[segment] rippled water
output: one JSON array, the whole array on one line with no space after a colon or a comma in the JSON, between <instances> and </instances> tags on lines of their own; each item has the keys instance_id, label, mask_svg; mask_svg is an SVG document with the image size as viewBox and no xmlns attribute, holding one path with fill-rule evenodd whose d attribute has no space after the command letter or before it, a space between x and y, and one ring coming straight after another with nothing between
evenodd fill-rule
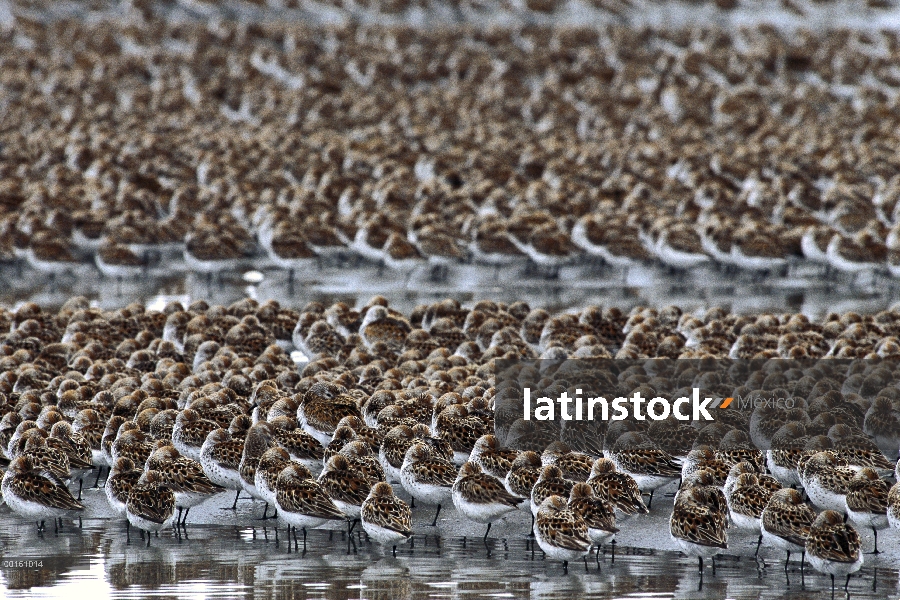
<instances>
[{"instance_id":1,"label":"rippled water","mask_svg":"<svg viewBox=\"0 0 900 600\"><path fill-rule=\"evenodd\" d=\"M186 537L178 538L167 529L147 547L133 528L128 542L123 521L96 515L108 510L99 490L87 490L85 500L88 508L81 527L70 521L55 535L51 524L40 538L33 523L24 522L0 507L0 597L125 598L371 598L663 598L818 598L830 590L830 580L808 568L801 577L798 563L792 562L788 574L782 568L783 555L764 547L759 561L752 556L756 537L730 530L729 553L718 558L714 574L708 563L702 580L698 574L696 560L672 551L638 548L634 545L663 544L670 503L655 502L651 514L637 521L620 523L622 530L614 557L608 546L597 562L571 564L567 575L559 562L543 559L540 549L533 553L525 536L530 518L523 511L495 524L486 546L481 539L483 527L460 520L451 507L442 512L438 528L430 528L431 507L414 510L414 541L398 548L397 556L386 555L356 532L351 546L344 531L310 530L306 554L288 549L282 528L277 543L271 521L256 521L262 504L241 500L237 514L222 510L233 498L225 493L191 512ZM852 598L900 598L895 552L875 558L867 554L865 568L850 581ZM897 532L883 532L881 548L896 547L900 541ZM40 566L29 568L8 567L9 560L40 561Z\"/></svg>"}]
</instances>

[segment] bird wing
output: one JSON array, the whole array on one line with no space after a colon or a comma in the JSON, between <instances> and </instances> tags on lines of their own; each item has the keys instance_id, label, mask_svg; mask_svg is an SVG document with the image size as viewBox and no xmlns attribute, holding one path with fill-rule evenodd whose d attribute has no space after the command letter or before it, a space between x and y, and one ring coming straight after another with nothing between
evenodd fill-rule
<instances>
[{"instance_id":1,"label":"bird wing","mask_svg":"<svg viewBox=\"0 0 900 600\"><path fill-rule=\"evenodd\" d=\"M412 535L411 524L411 509L407 504L398 498L393 497L389 498L375 498L365 501L362 506L362 518L366 521L408 536Z\"/></svg>"},{"instance_id":2,"label":"bird wing","mask_svg":"<svg viewBox=\"0 0 900 600\"><path fill-rule=\"evenodd\" d=\"M38 473L33 472L22 474L16 476L19 485L17 491L20 496L27 500L55 508L70 510L81 510L85 507L74 498L68 489L56 475L49 471Z\"/></svg>"},{"instance_id":3,"label":"bird wing","mask_svg":"<svg viewBox=\"0 0 900 600\"><path fill-rule=\"evenodd\" d=\"M324 488L316 480L306 479L297 484L277 490L276 497L279 505L285 510L313 517L334 520L346 519L346 515L335 505Z\"/></svg>"}]
</instances>

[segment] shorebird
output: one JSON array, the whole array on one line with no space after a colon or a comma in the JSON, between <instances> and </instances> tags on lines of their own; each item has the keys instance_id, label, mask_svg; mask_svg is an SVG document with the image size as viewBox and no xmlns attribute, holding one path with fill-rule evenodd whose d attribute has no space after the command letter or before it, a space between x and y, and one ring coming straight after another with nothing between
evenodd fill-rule
<instances>
[{"instance_id":1,"label":"shorebird","mask_svg":"<svg viewBox=\"0 0 900 600\"><path fill-rule=\"evenodd\" d=\"M228 430L219 428L209 433L201 448L199 461L204 472L211 482L224 488L237 491L231 509L235 510L240 493L243 489L239 468L243 450L243 442L232 438Z\"/></svg>"},{"instance_id":2,"label":"shorebird","mask_svg":"<svg viewBox=\"0 0 900 600\"><path fill-rule=\"evenodd\" d=\"M730 492L726 491L726 498L732 523L738 528L746 529L759 534L755 555L758 555L760 546L763 540L763 536L761 532L761 517L772 495L772 491L760 485L755 474L745 473L738 477L735 487Z\"/></svg>"},{"instance_id":3,"label":"shorebird","mask_svg":"<svg viewBox=\"0 0 900 600\"><path fill-rule=\"evenodd\" d=\"M862 567L863 561L860 536L853 527L845 523L841 514L833 510L825 510L817 516L811 527L805 546L807 555L810 563L815 569L830 576L833 590L836 576L846 576L845 590L849 585L850 575Z\"/></svg>"},{"instance_id":4,"label":"shorebird","mask_svg":"<svg viewBox=\"0 0 900 600\"><path fill-rule=\"evenodd\" d=\"M563 561L564 572L568 573L568 562L584 557L586 571L587 569L586 557L591 545L587 523L567 506L566 500L562 497L557 495L551 495L544 499L537 511L533 530L537 542L542 551L550 558Z\"/></svg>"},{"instance_id":5,"label":"shorebird","mask_svg":"<svg viewBox=\"0 0 900 600\"><path fill-rule=\"evenodd\" d=\"M804 463L799 472L799 478L811 502L818 508L834 510L842 513L846 511L846 495L849 491L849 486L855 475L855 471L846 466L846 462L838 458L833 451L823 451L812 456Z\"/></svg>"},{"instance_id":6,"label":"shorebird","mask_svg":"<svg viewBox=\"0 0 900 600\"><path fill-rule=\"evenodd\" d=\"M84 509L83 505L74 498L61 480L50 472L45 470L37 471L31 456L25 455L16 458L11 462L0 484L4 501L15 512L28 518L34 518L39 522L38 529L43 532L45 519L52 518L56 527L56 519Z\"/></svg>"},{"instance_id":7,"label":"shorebird","mask_svg":"<svg viewBox=\"0 0 900 600\"><path fill-rule=\"evenodd\" d=\"M647 514L649 510L644 503L637 482L629 475L617 472L614 464L610 459L601 458L596 460L592 468L591 474L586 483L591 486L597 496L611 503L617 511L627 516L638 514Z\"/></svg>"},{"instance_id":8,"label":"shorebird","mask_svg":"<svg viewBox=\"0 0 900 600\"><path fill-rule=\"evenodd\" d=\"M170 523L174 516L176 504L175 496L169 486L157 471L151 470L144 472L131 489L129 493L126 505L126 517L131 525L147 533L147 546L150 546L150 531L157 532Z\"/></svg>"},{"instance_id":9,"label":"shorebird","mask_svg":"<svg viewBox=\"0 0 900 600\"><path fill-rule=\"evenodd\" d=\"M486 542L493 521L515 510L524 499L509 493L498 479L482 471L479 465L473 462L466 462L460 468L452 488L452 501L459 512L468 519L480 523L486 523L487 526L483 540Z\"/></svg>"},{"instance_id":10,"label":"shorebird","mask_svg":"<svg viewBox=\"0 0 900 600\"><path fill-rule=\"evenodd\" d=\"M800 552L805 556L805 546L812 524L816 517L816 512L808 505L804 503L800 494L796 489L786 488L773 493L760 517L760 528L763 539L766 543L786 551L787 555L784 566L786 571L791 552Z\"/></svg>"},{"instance_id":11,"label":"shorebird","mask_svg":"<svg viewBox=\"0 0 900 600\"><path fill-rule=\"evenodd\" d=\"M366 533L379 544L392 546L392 551L395 556L397 544L407 541L412 537L411 518L411 508L394 494L393 489L387 482L379 482L372 487L361 508L361 523Z\"/></svg>"},{"instance_id":12,"label":"shorebird","mask_svg":"<svg viewBox=\"0 0 900 600\"><path fill-rule=\"evenodd\" d=\"M175 495L175 503L178 513L175 523L176 527L186 525L187 516L191 508L204 502L213 496L224 491L224 487L214 484L204 472L199 462L180 455L174 447L169 445L155 450L146 461L145 470L154 470L159 474L162 480Z\"/></svg>"},{"instance_id":13,"label":"shorebird","mask_svg":"<svg viewBox=\"0 0 900 600\"><path fill-rule=\"evenodd\" d=\"M687 488L678 494L673 512L670 518L670 534L685 554L698 557L700 574L702 574L704 557L713 557L722 550L727 548L726 515L712 498L701 488Z\"/></svg>"},{"instance_id":14,"label":"shorebird","mask_svg":"<svg viewBox=\"0 0 900 600\"><path fill-rule=\"evenodd\" d=\"M299 528L303 531L304 553L306 550L307 528L315 528L331 520L346 520L347 516L337 506L318 482L308 477L309 472L302 465L292 464L284 468L278 476L276 482L276 507L278 514L290 527ZM296 533L294 533L295 550L298 546Z\"/></svg>"},{"instance_id":15,"label":"shorebird","mask_svg":"<svg viewBox=\"0 0 900 600\"><path fill-rule=\"evenodd\" d=\"M612 504L606 500L595 495L591 486L585 483L578 483L573 486L568 503L568 508L584 520L588 528L588 536L592 543L596 547L599 561L599 550L602 545L614 539L616 534L619 530L616 526L615 514Z\"/></svg>"},{"instance_id":16,"label":"shorebird","mask_svg":"<svg viewBox=\"0 0 900 600\"><path fill-rule=\"evenodd\" d=\"M681 468L673 458L662 450L648 438L641 434L633 432L623 433L613 444L608 457L616 467L617 471L627 474L633 478L642 492L650 494L648 509L652 506L653 492L660 487L681 478Z\"/></svg>"},{"instance_id":17,"label":"shorebird","mask_svg":"<svg viewBox=\"0 0 900 600\"><path fill-rule=\"evenodd\" d=\"M400 478L402 486L413 498L423 503L437 505L437 509L431 526L436 526L442 504L452 499L452 487L455 482L458 472L456 466L448 460L435 456L425 443L416 443L407 450L400 471Z\"/></svg>"},{"instance_id":18,"label":"shorebird","mask_svg":"<svg viewBox=\"0 0 900 600\"><path fill-rule=\"evenodd\" d=\"M268 422L258 422L249 429L244 442L242 454L238 469L243 490L251 497L265 502L264 511L261 519L265 520L269 502L261 495L256 487L256 471L260 458L273 444L273 429Z\"/></svg>"},{"instance_id":19,"label":"shorebird","mask_svg":"<svg viewBox=\"0 0 900 600\"><path fill-rule=\"evenodd\" d=\"M859 471L850 483L846 498L847 514L849 519L861 526L870 527L874 537L874 547L873 554L880 554L877 545L878 530L887 528L889 524L887 515L888 505L889 486L884 480L880 478L874 469L866 467Z\"/></svg>"}]
</instances>

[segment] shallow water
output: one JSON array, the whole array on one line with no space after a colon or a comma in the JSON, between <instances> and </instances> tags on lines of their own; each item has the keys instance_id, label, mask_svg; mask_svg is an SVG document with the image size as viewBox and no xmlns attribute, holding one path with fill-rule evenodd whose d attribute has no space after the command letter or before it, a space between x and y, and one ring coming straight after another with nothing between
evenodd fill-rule
<instances>
[{"instance_id":1,"label":"shallow water","mask_svg":"<svg viewBox=\"0 0 900 600\"><path fill-rule=\"evenodd\" d=\"M721 597L746 598L816 597L831 584L825 577L807 569L802 579L796 564L787 575L777 563L763 568L751 558L721 557L714 575L708 565L701 582L695 561L672 552L640 550L619 546L614 557L607 551L598 563L571 564L566 575L559 563L542 559L539 549L533 559L524 539L489 540L490 555L480 540L456 538L436 540L434 536L416 535L414 548L401 547L395 558L362 541L348 554L345 534L314 530L308 534L308 553L288 553L283 531L277 545L271 527L253 537L250 528L229 526L189 526L187 539L176 539L168 530L145 547L135 532L127 543L122 523L87 519L82 529L67 524L57 536L50 531L38 540L32 523L3 527L3 558L41 560L43 568L0 570L0 589L5 597L85 597L96 594L118 598L169 597L344 598L505 598ZM879 598L897 595L897 570L866 568L849 585L853 598Z\"/></svg>"},{"instance_id":2,"label":"shallow water","mask_svg":"<svg viewBox=\"0 0 900 600\"><path fill-rule=\"evenodd\" d=\"M288 548L283 527L276 543L273 521L258 521L263 504L240 499L237 512L228 511L234 496L221 494L189 513L187 535L178 538L167 528L146 547L135 529L127 540L123 520L110 518L102 491L85 490L86 513L81 526L69 520L56 535L50 522L42 538L33 523L26 522L0 507L0 596L7 598L32 597L197 598L441 598L789 598L817 598L830 589L830 580L807 567L801 577L798 561L792 561L788 573L783 572L783 554L763 546L759 560L754 558L755 536L729 529L729 551L718 558L714 574L708 561L701 580L695 560L675 552L666 532L672 499L659 497L649 515L619 523L621 530L614 556L608 546L597 561L570 564L567 575L559 562L544 559L539 549L533 554L525 537L529 524L529 514L521 510L494 524L486 546L482 541L483 526L461 520L452 507L443 509L437 528L430 527L433 507L414 508L414 542L398 547L396 559L354 532L351 546L340 523L335 531L310 530L305 554ZM887 552L876 558L866 554L866 566L849 584L852 598L897 598L900 532L886 531L880 536L879 545ZM42 565L31 569L4 566L10 560L40 560ZM864 549L871 550L871 537L865 536Z\"/></svg>"},{"instance_id":3,"label":"shallow water","mask_svg":"<svg viewBox=\"0 0 900 600\"><path fill-rule=\"evenodd\" d=\"M21 270L12 265L0 265L0 306L11 308L25 301L37 302L46 309L58 308L70 297L81 294L103 309L114 309L136 301L160 310L168 300L188 301L199 298L225 305L248 296L263 302L273 298L285 306L298 308L313 300L329 304L339 300L362 307L374 293L384 295L393 307L409 313L416 304L433 302L450 297L470 303L483 299L510 302L521 300L549 310L567 310L596 304L628 310L635 306L660 307L675 303L685 310L702 310L717 305L738 313L767 311L801 312L814 319L832 311L878 312L900 301L900 282L880 276L824 280L816 266L799 264L787 276L760 278L747 273L728 275L707 267L676 275L655 266L635 268L627 272L593 265L564 267L555 279L531 271L524 265L499 270L466 263L454 266L445 280L433 281L426 268L415 272L409 278L371 264L351 265L325 265L320 271L297 273L291 282L287 272L249 263L241 272L226 272L208 279L205 275L188 272L178 263L154 267L141 278L119 281L104 279L96 272L80 276L64 275L54 278L27 268Z\"/></svg>"}]
</instances>

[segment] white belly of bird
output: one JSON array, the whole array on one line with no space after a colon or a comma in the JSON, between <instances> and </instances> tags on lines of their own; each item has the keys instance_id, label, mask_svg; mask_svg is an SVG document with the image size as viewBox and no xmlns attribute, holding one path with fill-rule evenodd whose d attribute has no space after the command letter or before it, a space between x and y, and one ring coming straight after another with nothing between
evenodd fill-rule
<instances>
[{"instance_id":1,"label":"white belly of bird","mask_svg":"<svg viewBox=\"0 0 900 600\"><path fill-rule=\"evenodd\" d=\"M65 515L66 511L54 508L29 500L25 500L10 490L7 486L3 486L2 493L3 499L12 511L25 517L42 519L53 518Z\"/></svg>"},{"instance_id":2,"label":"white belly of bird","mask_svg":"<svg viewBox=\"0 0 900 600\"><path fill-rule=\"evenodd\" d=\"M186 509L194 507L204 502L208 499L212 497L212 495L205 494L191 491L192 492L174 492L176 507Z\"/></svg>"},{"instance_id":3,"label":"white belly of bird","mask_svg":"<svg viewBox=\"0 0 900 600\"><path fill-rule=\"evenodd\" d=\"M263 478L260 475L258 470L256 480L256 488L262 500L274 506L276 499L276 491L268 486Z\"/></svg>"},{"instance_id":4,"label":"white belly of bird","mask_svg":"<svg viewBox=\"0 0 900 600\"><path fill-rule=\"evenodd\" d=\"M763 539L766 545L773 546L782 550L792 552L802 552L806 549L801 545L795 544L787 540L768 531L762 523L762 518L760 528Z\"/></svg>"},{"instance_id":5,"label":"white belly of bird","mask_svg":"<svg viewBox=\"0 0 900 600\"><path fill-rule=\"evenodd\" d=\"M298 411L298 415L302 429L318 440L323 446L327 446L333 440L333 433L325 432L319 430L307 423L306 419L302 415L302 411Z\"/></svg>"},{"instance_id":6,"label":"white belly of bird","mask_svg":"<svg viewBox=\"0 0 900 600\"><path fill-rule=\"evenodd\" d=\"M772 475L783 485L787 487L799 485L800 481L795 469L779 466L773 461L771 450L768 450L766 458L767 466Z\"/></svg>"},{"instance_id":7,"label":"white belly of bird","mask_svg":"<svg viewBox=\"0 0 900 600\"><path fill-rule=\"evenodd\" d=\"M194 446L189 445L184 441L183 437L178 429L173 431L172 440L172 444L181 455L196 461L200 462L201 449Z\"/></svg>"},{"instance_id":8,"label":"white belly of bird","mask_svg":"<svg viewBox=\"0 0 900 600\"><path fill-rule=\"evenodd\" d=\"M361 506L356 505L339 500L333 499L334 504L343 512L349 517L355 519L360 518L361 514Z\"/></svg>"},{"instance_id":9,"label":"white belly of bird","mask_svg":"<svg viewBox=\"0 0 900 600\"><path fill-rule=\"evenodd\" d=\"M281 520L290 525L302 529L313 529L323 524L328 520L285 510L276 501L275 505L278 511L278 514Z\"/></svg>"},{"instance_id":10,"label":"white belly of bird","mask_svg":"<svg viewBox=\"0 0 900 600\"><path fill-rule=\"evenodd\" d=\"M748 515L742 514L733 510L730 510L730 516L733 524L738 528L750 530L755 532L759 532L761 527L759 518Z\"/></svg>"},{"instance_id":11,"label":"white belly of bird","mask_svg":"<svg viewBox=\"0 0 900 600\"><path fill-rule=\"evenodd\" d=\"M634 478L641 492L648 492L653 491L675 480L673 478L654 475L650 475L627 473Z\"/></svg>"},{"instance_id":12,"label":"white belly of bird","mask_svg":"<svg viewBox=\"0 0 900 600\"><path fill-rule=\"evenodd\" d=\"M406 491L418 501L427 504L442 504L451 499L451 489L448 487L440 486L418 482L410 473L401 471L401 484Z\"/></svg>"},{"instance_id":13,"label":"white belly of bird","mask_svg":"<svg viewBox=\"0 0 900 600\"><path fill-rule=\"evenodd\" d=\"M672 539L677 542L682 551L689 556L694 556L711 557L716 555L722 550L716 546L709 546L688 541L672 536Z\"/></svg>"},{"instance_id":14,"label":"white belly of bird","mask_svg":"<svg viewBox=\"0 0 900 600\"><path fill-rule=\"evenodd\" d=\"M206 459L200 462L204 472L211 481L216 484L235 491L243 489L241 479L238 471L224 468L212 459Z\"/></svg>"},{"instance_id":15,"label":"white belly of bird","mask_svg":"<svg viewBox=\"0 0 900 600\"><path fill-rule=\"evenodd\" d=\"M129 522L134 527L147 531L159 531L171 523L173 515L171 515L162 523L158 523L135 514L129 511L126 511L126 515Z\"/></svg>"},{"instance_id":16,"label":"white belly of bird","mask_svg":"<svg viewBox=\"0 0 900 600\"><path fill-rule=\"evenodd\" d=\"M96 450L92 449L92 461L95 466L102 467L107 467L111 466L108 462L106 457L101 450Z\"/></svg>"},{"instance_id":17,"label":"white belly of bird","mask_svg":"<svg viewBox=\"0 0 900 600\"><path fill-rule=\"evenodd\" d=\"M454 450L453 457L453 462L458 466L462 465L469 460L470 452L460 451Z\"/></svg>"},{"instance_id":18,"label":"white belly of bird","mask_svg":"<svg viewBox=\"0 0 900 600\"><path fill-rule=\"evenodd\" d=\"M900 530L900 508L896 508L888 507L887 516L886 516L888 523L891 528Z\"/></svg>"},{"instance_id":19,"label":"white belly of bird","mask_svg":"<svg viewBox=\"0 0 900 600\"><path fill-rule=\"evenodd\" d=\"M806 557L809 563L817 570L823 573L840 577L849 575L859 570L863 563L863 557L861 552L857 561L850 563L833 561L821 558L808 553Z\"/></svg>"},{"instance_id":20,"label":"white belly of bird","mask_svg":"<svg viewBox=\"0 0 900 600\"><path fill-rule=\"evenodd\" d=\"M388 461L382 449L379 452L379 461L383 468L385 473L387 483L396 483L400 482L400 469L392 466Z\"/></svg>"},{"instance_id":21,"label":"white belly of bird","mask_svg":"<svg viewBox=\"0 0 900 600\"><path fill-rule=\"evenodd\" d=\"M482 524L486 524L494 521L511 512L516 510L516 508L503 503L494 502L488 503L480 503L472 502L464 498L461 493L457 491L452 491L452 500L456 508L468 519Z\"/></svg>"},{"instance_id":22,"label":"white belly of bird","mask_svg":"<svg viewBox=\"0 0 900 600\"><path fill-rule=\"evenodd\" d=\"M248 494L257 500L266 501L260 493L257 488L255 484L250 484L242 479L241 478L242 489Z\"/></svg>"},{"instance_id":23,"label":"white belly of bird","mask_svg":"<svg viewBox=\"0 0 900 600\"><path fill-rule=\"evenodd\" d=\"M376 542L383 545L394 545L405 542L408 538L404 535L393 530L368 522L364 518L361 522L364 529L368 536Z\"/></svg>"},{"instance_id":24,"label":"white belly of bird","mask_svg":"<svg viewBox=\"0 0 900 600\"><path fill-rule=\"evenodd\" d=\"M303 457L288 452L291 460L301 463L310 470L315 477L323 468L323 462L320 460Z\"/></svg>"},{"instance_id":25,"label":"white belly of bird","mask_svg":"<svg viewBox=\"0 0 900 600\"><path fill-rule=\"evenodd\" d=\"M545 538L538 530L536 524L534 530L536 541L543 552L551 559L563 561L574 561L580 559L588 553L589 545L582 550L576 550L563 548L553 545L551 541Z\"/></svg>"},{"instance_id":26,"label":"white belly of bird","mask_svg":"<svg viewBox=\"0 0 900 600\"><path fill-rule=\"evenodd\" d=\"M615 538L615 534L601 529L593 528L588 528L588 534L589 538L593 544L598 546L609 542Z\"/></svg>"},{"instance_id":27,"label":"white belly of bird","mask_svg":"<svg viewBox=\"0 0 900 600\"><path fill-rule=\"evenodd\" d=\"M848 509L847 511L849 519L861 526L870 528L881 529L887 528L889 524L887 515L862 511L856 511Z\"/></svg>"},{"instance_id":28,"label":"white belly of bird","mask_svg":"<svg viewBox=\"0 0 900 600\"><path fill-rule=\"evenodd\" d=\"M121 517L125 516L126 510L126 503L116 498L113 494L110 486L108 484L105 488L106 496L111 509L117 516Z\"/></svg>"},{"instance_id":29,"label":"white belly of bird","mask_svg":"<svg viewBox=\"0 0 900 600\"><path fill-rule=\"evenodd\" d=\"M842 513L846 511L846 499L845 495L835 493L824 488L817 479L813 478L805 482L809 485L804 486L806 492L810 500L815 507L821 510L834 510Z\"/></svg>"},{"instance_id":30,"label":"white belly of bird","mask_svg":"<svg viewBox=\"0 0 900 600\"><path fill-rule=\"evenodd\" d=\"M688 269L693 268L709 261L709 257L701 253L694 253L677 250L667 245L661 245L657 250L657 256L665 263L673 268Z\"/></svg>"}]
</instances>

